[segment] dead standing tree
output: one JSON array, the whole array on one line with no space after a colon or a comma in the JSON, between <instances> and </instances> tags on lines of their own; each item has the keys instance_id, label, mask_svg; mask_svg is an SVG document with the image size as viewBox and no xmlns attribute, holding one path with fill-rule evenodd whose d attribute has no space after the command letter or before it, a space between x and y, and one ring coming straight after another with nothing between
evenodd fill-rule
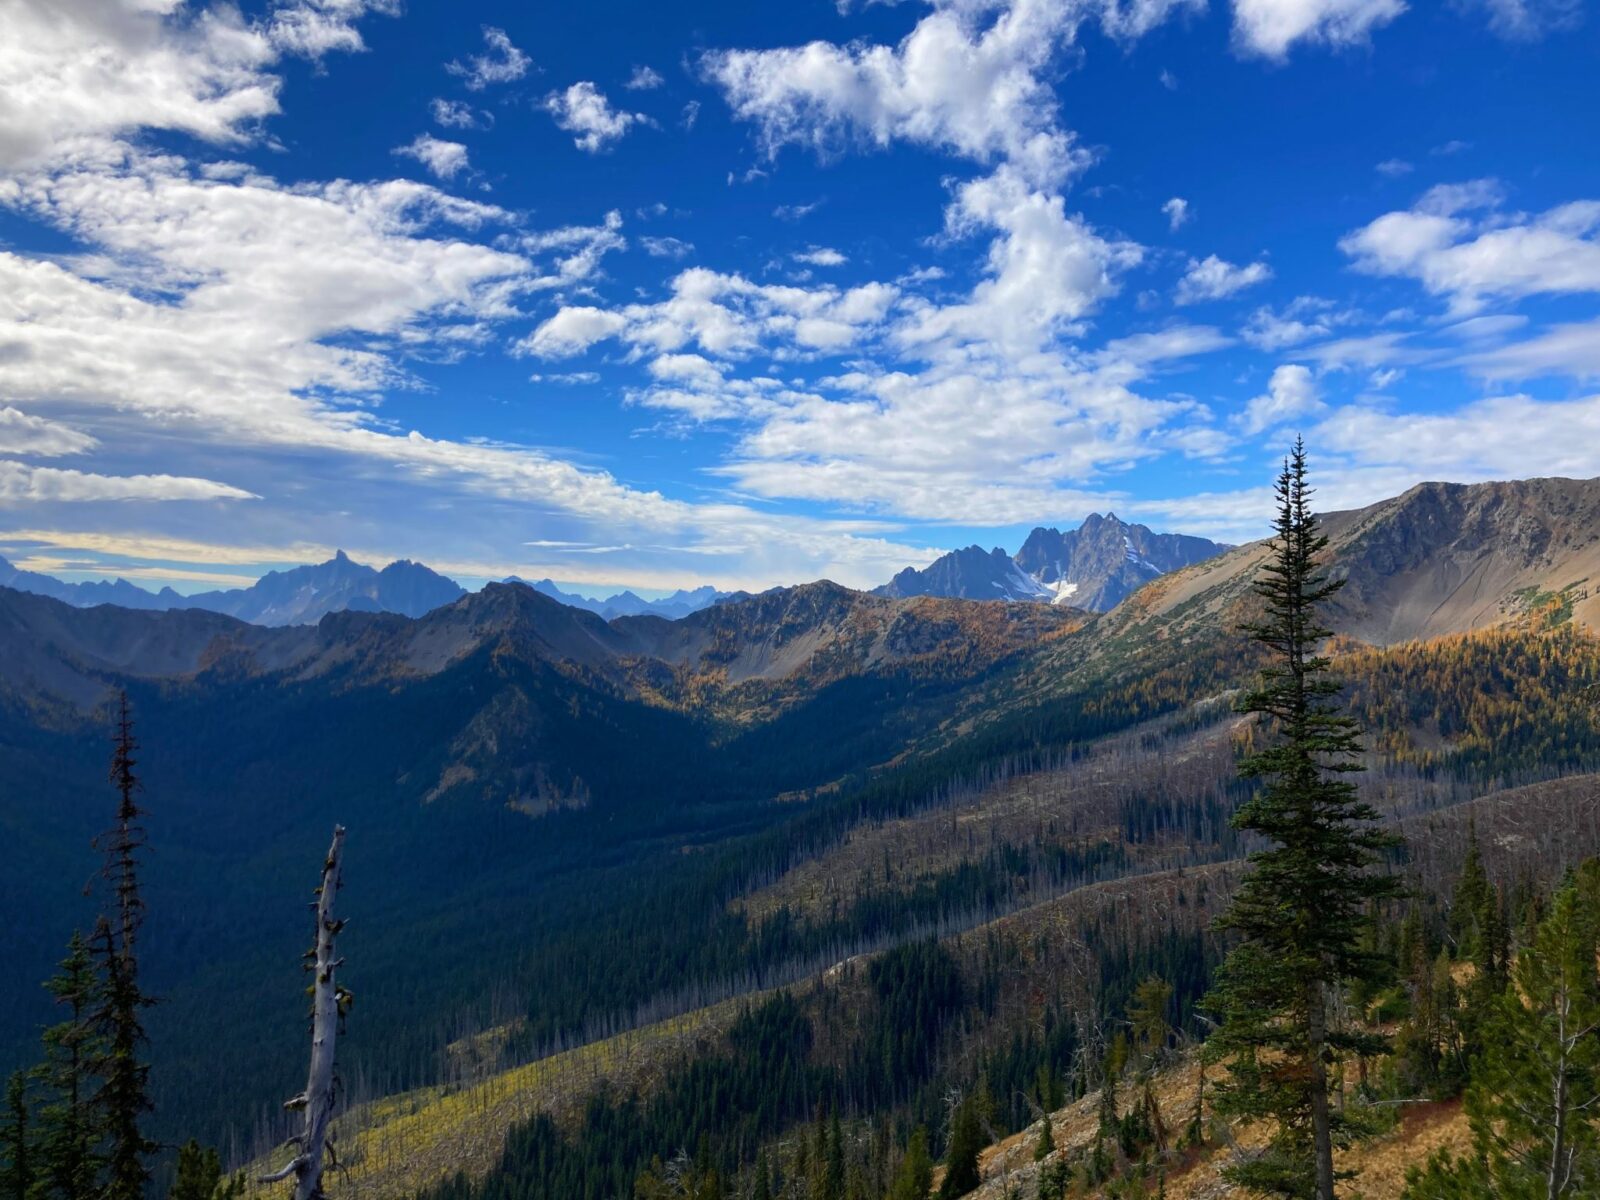
<instances>
[{"instance_id":1,"label":"dead standing tree","mask_svg":"<svg viewBox=\"0 0 1600 1200\"><path fill-rule=\"evenodd\" d=\"M285 1108L305 1111L303 1131L290 1138L289 1144L297 1148L298 1154L280 1170L259 1180L267 1184L295 1176L294 1200L323 1200L322 1180L325 1156L331 1157L329 1137L335 1099L335 1046L339 1023L351 1000L350 993L336 983L336 973L343 960L336 956L336 937L345 924L334 916L334 900L340 885L341 859L345 829L336 825L313 907L316 913L316 942L306 957L314 978L312 989L312 1049L306 1090L286 1103Z\"/></svg>"}]
</instances>

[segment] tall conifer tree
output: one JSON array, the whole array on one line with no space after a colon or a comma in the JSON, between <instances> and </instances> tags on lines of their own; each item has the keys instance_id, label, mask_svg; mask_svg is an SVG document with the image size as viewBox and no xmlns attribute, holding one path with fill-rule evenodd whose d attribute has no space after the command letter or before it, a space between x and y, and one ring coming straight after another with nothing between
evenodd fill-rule
<instances>
[{"instance_id":1,"label":"tall conifer tree","mask_svg":"<svg viewBox=\"0 0 1600 1200\"><path fill-rule=\"evenodd\" d=\"M1220 926L1241 936L1221 971L1209 1004L1223 1020L1210 1048L1213 1057L1229 1060L1232 1078L1217 1085L1216 1108L1225 1115L1274 1120L1275 1132L1265 1153L1230 1168L1234 1182L1260 1192L1306 1200L1335 1200L1333 1148L1350 1133L1330 1102L1329 1066L1344 1056L1380 1053L1384 1039L1329 1023L1330 1004L1340 989L1381 969L1374 955L1362 949L1372 902L1397 895L1398 882L1373 870L1392 839L1376 827L1377 811L1360 799L1346 774L1359 769L1359 728L1339 707L1339 685L1319 647L1330 634L1317 611L1343 584L1325 573L1318 561L1327 545L1312 507L1304 445L1297 441L1275 485L1278 508L1272 553L1255 587L1266 614L1245 630L1269 655L1259 685L1240 705L1266 722L1273 741L1241 765L1241 774L1264 782L1233 818L1235 827L1265 840Z\"/></svg>"},{"instance_id":2,"label":"tall conifer tree","mask_svg":"<svg viewBox=\"0 0 1600 1200\"><path fill-rule=\"evenodd\" d=\"M159 1147L143 1135L140 1122L152 1108L148 1090L149 1067L142 1057L146 1039L141 1013L151 1002L143 993L138 976L137 941L144 910L139 881L139 858L145 839L138 797L141 786L135 770L137 745L127 695L120 695L111 781L119 796L115 825L103 840L106 856L104 875L111 892L112 912L100 919L91 944L100 974L101 1002L95 1018L105 1044L97 1072L102 1081L95 1099L107 1140L105 1200L141 1200L150 1177L147 1159Z\"/></svg>"}]
</instances>

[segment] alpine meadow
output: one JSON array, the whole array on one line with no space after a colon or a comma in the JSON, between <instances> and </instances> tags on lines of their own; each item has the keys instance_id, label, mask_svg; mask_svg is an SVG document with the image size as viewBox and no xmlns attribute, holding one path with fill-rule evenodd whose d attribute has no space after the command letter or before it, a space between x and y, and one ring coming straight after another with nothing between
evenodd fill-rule
<instances>
[{"instance_id":1,"label":"alpine meadow","mask_svg":"<svg viewBox=\"0 0 1600 1200\"><path fill-rule=\"evenodd\" d=\"M651 6L638 0L0 0L0 1181L4 1200L1600 1200L1600 155L1600 19L1587 0L711 0Z\"/></svg>"}]
</instances>

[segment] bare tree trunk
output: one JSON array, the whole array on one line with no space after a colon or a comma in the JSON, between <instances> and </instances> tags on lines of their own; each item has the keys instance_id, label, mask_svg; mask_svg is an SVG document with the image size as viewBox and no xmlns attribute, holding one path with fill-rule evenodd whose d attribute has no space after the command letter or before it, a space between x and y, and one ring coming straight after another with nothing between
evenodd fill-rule
<instances>
[{"instance_id":1,"label":"bare tree trunk","mask_svg":"<svg viewBox=\"0 0 1600 1200\"><path fill-rule=\"evenodd\" d=\"M323 1200L322 1179L335 1098L335 1046L340 1014L349 994L337 986L334 974L343 961L335 956L335 939L345 923L333 916L334 899L340 885L340 866L345 830L336 824L314 907L317 921L316 941L310 968L314 973L312 1020L312 1049L306 1090L286 1103L285 1108L305 1110L304 1130L290 1140L300 1152L280 1170L259 1180L264 1184L295 1176L294 1200Z\"/></svg>"},{"instance_id":2,"label":"bare tree trunk","mask_svg":"<svg viewBox=\"0 0 1600 1200\"><path fill-rule=\"evenodd\" d=\"M1327 1036L1327 1013L1322 982L1314 980L1308 984L1308 1044L1311 1118L1313 1129L1316 1197L1320 1200L1335 1200L1335 1184L1332 1157L1332 1144L1327 1072L1323 1055Z\"/></svg>"}]
</instances>

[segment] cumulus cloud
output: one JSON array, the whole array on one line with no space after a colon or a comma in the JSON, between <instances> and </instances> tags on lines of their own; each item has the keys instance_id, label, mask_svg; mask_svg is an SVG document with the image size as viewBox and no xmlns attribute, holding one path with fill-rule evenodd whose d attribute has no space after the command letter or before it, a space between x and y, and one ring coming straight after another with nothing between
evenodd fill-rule
<instances>
[{"instance_id":1,"label":"cumulus cloud","mask_svg":"<svg viewBox=\"0 0 1600 1200\"><path fill-rule=\"evenodd\" d=\"M411 158L422 164L437 178L450 179L470 167L468 152L465 145L436 138L428 134L419 134L412 142L393 151L396 155Z\"/></svg>"},{"instance_id":2,"label":"cumulus cloud","mask_svg":"<svg viewBox=\"0 0 1600 1200\"><path fill-rule=\"evenodd\" d=\"M1310 369L1301 364L1283 364L1273 371L1266 392L1249 400L1237 420L1246 436L1253 436L1291 421L1323 411L1326 407L1322 400Z\"/></svg>"},{"instance_id":3,"label":"cumulus cloud","mask_svg":"<svg viewBox=\"0 0 1600 1200\"><path fill-rule=\"evenodd\" d=\"M1189 206L1187 201L1178 197L1173 197L1164 203L1161 210L1168 218L1170 230L1174 232L1178 231L1190 218Z\"/></svg>"},{"instance_id":4,"label":"cumulus cloud","mask_svg":"<svg viewBox=\"0 0 1600 1200\"><path fill-rule=\"evenodd\" d=\"M1507 216L1500 211L1501 191L1491 180L1432 188L1408 211L1388 213L1342 239L1339 246L1359 270L1369 274L1415 278L1429 293L1446 298L1454 311L1471 313L1493 298L1517 298L1538 294L1568 294L1600 291L1600 201L1579 199L1535 215Z\"/></svg>"},{"instance_id":5,"label":"cumulus cloud","mask_svg":"<svg viewBox=\"0 0 1600 1200\"><path fill-rule=\"evenodd\" d=\"M430 110L433 120L438 124L448 128L469 129L476 128L479 123L478 115L472 106L463 101L436 98L431 101Z\"/></svg>"},{"instance_id":6,"label":"cumulus cloud","mask_svg":"<svg viewBox=\"0 0 1600 1200\"><path fill-rule=\"evenodd\" d=\"M513 44L504 30L490 26L483 26L482 31L485 47L484 53L452 61L445 66L448 73L463 79L468 90L481 91L494 84L513 82L526 76L532 59L524 52Z\"/></svg>"},{"instance_id":7,"label":"cumulus cloud","mask_svg":"<svg viewBox=\"0 0 1600 1200\"><path fill-rule=\"evenodd\" d=\"M588 153L599 153L621 138L636 124L649 122L641 115L615 109L592 82L580 81L561 91L549 93L542 104L559 128L575 135L574 144Z\"/></svg>"},{"instance_id":8,"label":"cumulus cloud","mask_svg":"<svg viewBox=\"0 0 1600 1200\"><path fill-rule=\"evenodd\" d=\"M582 353L594 344L614 336L627 327L628 321L623 315L592 306L572 306L568 305L542 323L518 345L522 352L549 359L570 357Z\"/></svg>"},{"instance_id":9,"label":"cumulus cloud","mask_svg":"<svg viewBox=\"0 0 1600 1200\"><path fill-rule=\"evenodd\" d=\"M1243 52L1279 61L1286 58L1291 47L1300 42L1319 43L1338 48L1361 44L1367 41L1372 31L1392 22L1407 10L1404 0L1234 0L1234 42Z\"/></svg>"},{"instance_id":10,"label":"cumulus cloud","mask_svg":"<svg viewBox=\"0 0 1600 1200\"><path fill-rule=\"evenodd\" d=\"M1189 305L1201 302L1226 298L1248 288L1264 282L1272 277L1271 269L1262 261L1240 267L1212 254L1203 260L1191 259L1186 273L1180 280L1175 293L1175 302L1180 305Z\"/></svg>"},{"instance_id":11,"label":"cumulus cloud","mask_svg":"<svg viewBox=\"0 0 1600 1200\"><path fill-rule=\"evenodd\" d=\"M691 345L710 355L742 357L764 350L801 355L850 347L879 327L898 294L893 286L875 283L849 289L828 286L812 288L757 284L740 275L692 267L673 279L671 297L658 303L629 305L614 311L588 306L564 306L520 344L522 351L544 357L565 357L580 353L598 342L620 336L641 352L672 353Z\"/></svg>"},{"instance_id":12,"label":"cumulus cloud","mask_svg":"<svg viewBox=\"0 0 1600 1200\"><path fill-rule=\"evenodd\" d=\"M256 122L278 111L279 81L266 70L279 54L267 32L228 9L207 10L191 17L167 13L162 5L131 7L92 0L16 0L0 9L0 168L34 163L76 137L112 134L141 127L176 130L213 143L237 143Z\"/></svg>"},{"instance_id":13,"label":"cumulus cloud","mask_svg":"<svg viewBox=\"0 0 1600 1200\"><path fill-rule=\"evenodd\" d=\"M947 233L956 237L987 230L1000 234L989 244L984 277L964 301L946 305L916 304L898 336L902 346L940 348L952 343L984 342L1013 355L1035 351L1048 342L1080 328L1080 323L1119 288L1120 274L1142 262L1143 250L1135 243L1102 237L1079 216L1067 213L1063 197L1030 188L1022 174L1006 166L987 176L961 185L946 213Z\"/></svg>"},{"instance_id":14,"label":"cumulus cloud","mask_svg":"<svg viewBox=\"0 0 1600 1200\"><path fill-rule=\"evenodd\" d=\"M796 261L813 266L829 267L842 265L848 262L848 257L834 248L814 246L804 251L796 252L790 256Z\"/></svg>"},{"instance_id":15,"label":"cumulus cloud","mask_svg":"<svg viewBox=\"0 0 1600 1200\"><path fill-rule=\"evenodd\" d=\"M355 52L366 48L355 23L370 10L394 17L400 10L399 0L290 0L275 7L266 28L274 45L290 53L316 59L334 51Z\"/></svg>"},{"instance_id":16,"label":"cumulus cloud","mask_svg":"<svg viewBox=\"0 0 1600 1200\"><path fill-rule=\"evenodd\" d=\"M1087 164L1088 156L1058 124L1056 98L1046 74L1056 49L1071 39L1088 10L1085 6L1045 0L1014 0L984 25L990 6L942 2L896 45L815 43L768 50L731 50L708 53L700 62L705 75L720 87L735 116L754 125L769 155L791 144L829 154L853 143L885 147L898 140L946 150L979 162L1011 161L1033 184L1055 186ZM1136 4L1123 11L1130 25L1169 5Z\"/></svg>"},{"instance_id":17,"label":"cumulus cloud","mask_svg":"<svg viewBox=\"0 0 1600 1200\"><path fill-rule=\"evenodd\" d=\"M627 90L653 90L663 85L665 81L661 74L647 65L634 67L632 75L624 85Z\"/></svg>"}]
</instances>

